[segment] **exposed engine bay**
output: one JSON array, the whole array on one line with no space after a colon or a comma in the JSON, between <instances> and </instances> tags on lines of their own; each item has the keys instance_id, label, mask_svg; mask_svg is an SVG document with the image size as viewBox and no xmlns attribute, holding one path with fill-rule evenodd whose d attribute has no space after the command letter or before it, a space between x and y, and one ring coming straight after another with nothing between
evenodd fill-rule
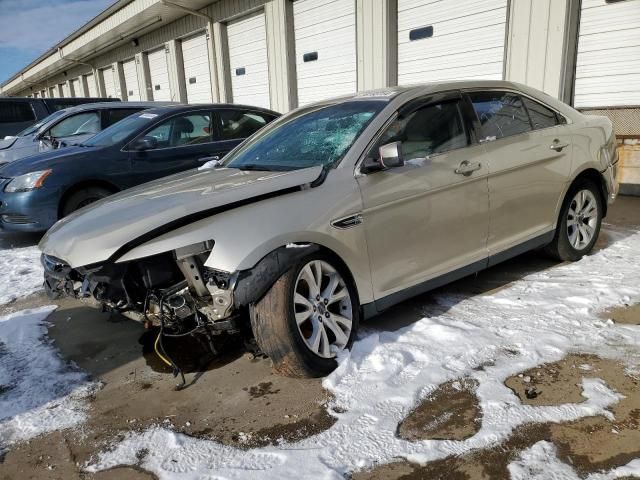
<instances>
[{"instance_id":1,"label":"exposed engine bay","mask_svg":"<svg viewBox=\"0 0 640 480\"><path fill-rule=\"evenodd\" d=\"M218 355L212 337L223 334L244 336L245 345L251 345L251 334L248 307L260 299L275 280L302 254L307 254L315 247L305 244L303 248L280 248L265 257L251 270L228 273L204 266L214 247L214 241L206 241L160 254L122 263L110 262L73 269L64 262L51 256L42 255L42 263L45 269L45 289L50 297L71 296L77 298L93 298L102 305L103 310L123 314L132 319L144 322L147 328L160 327L155 349L160 358L174 369L174 375L182 375L182 382L177 388L184 386L184 376L179 368L163 350L162 337L181 337L201 335L205 338L212 355Z\"/></svg>"}]
</instances>

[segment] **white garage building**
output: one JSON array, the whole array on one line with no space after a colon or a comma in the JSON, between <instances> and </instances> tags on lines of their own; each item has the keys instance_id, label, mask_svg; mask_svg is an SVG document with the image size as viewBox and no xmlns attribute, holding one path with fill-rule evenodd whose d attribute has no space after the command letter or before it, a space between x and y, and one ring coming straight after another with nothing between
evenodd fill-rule
<instances>
[{"instance_id":1,"label":"white garage building","mask_svg":"<svg viewBox=\"0 0 640 480\"><path fill-rule=\"evenodd\" d=\"M223 101L259 105L283 112L308 103L361 90L428 81L475 78L506 79L530 84L579 108L611 116L621 136L640 136L640 0L402 0L120 0L1 85L0 94L14 96L86 96L118 97L127 100L168 100L194 103Z\"/></svg>"}]
</instances>

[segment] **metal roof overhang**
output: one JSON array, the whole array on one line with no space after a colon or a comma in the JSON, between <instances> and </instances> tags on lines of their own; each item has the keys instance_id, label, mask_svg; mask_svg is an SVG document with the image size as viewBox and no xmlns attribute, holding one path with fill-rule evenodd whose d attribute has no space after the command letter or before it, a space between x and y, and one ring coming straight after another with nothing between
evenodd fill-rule
<instances>
[{"instance_id":1,"label":"metal roof overhang","mask_svg":"<svg viewBox=\"0 0 640 480\"><path fill-rule=\"evenodd\" d=\"M4 94L15 94L49 77L80 63L89 63L96 57L133 39L141 36L186 15L186 13L172 6L163 4L162 0L118 0L96 17L39 57L0 86L0 91ZM215 2L217 0L172 0L172 3L194 10L199 10Z\"/></svg>"}]
</instances>

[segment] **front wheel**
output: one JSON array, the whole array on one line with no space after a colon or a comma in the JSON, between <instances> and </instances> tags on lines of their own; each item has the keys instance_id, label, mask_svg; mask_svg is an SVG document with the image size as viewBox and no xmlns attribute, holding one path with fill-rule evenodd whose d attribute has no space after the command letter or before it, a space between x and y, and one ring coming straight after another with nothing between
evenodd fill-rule
<instances>
[{"instance_id":1,"label":"front wheel","mask_svg":"<svg viewBox=\"0 0 640 480\"><path fill-rule=\"evenodd\" d=\"M320 254L308 256L280 277L263 298L253 308L251 314L251 324L258 345L265 354L270 357L278 373L297 377L322 376L331 372L336 366L336 355L351 346L355 337L359 321L359 307L355 290L342 268L330 257Z\"/></svg>"},{"instance_id":2,"label":"front wheel","mask_svg":"<svg viewBox=\"0 0 640 480\"><path fill-rule=\"evenodd\" d=\"M103 199L112 194L112 192L101 187L95 186L88 186L90 187L83 188L75 192L66 199L62 208L62 216L65 217L77 210L86 206L96 201Z\"/></svg>"},{"instance_id":3,"label":"front wheel","mask_svg":"<svg viewBox=\"0 0 640 480\"><path fill-rule=\"evenodd\" d=\"M602 197L598 188L592 181L584 179L578 182L570 189L563 205L553 241L547 248L547 252L556 258L563 261L577 261L591 251L596 242L599 235L604 209Z\"/></svg>"}]
</instances>

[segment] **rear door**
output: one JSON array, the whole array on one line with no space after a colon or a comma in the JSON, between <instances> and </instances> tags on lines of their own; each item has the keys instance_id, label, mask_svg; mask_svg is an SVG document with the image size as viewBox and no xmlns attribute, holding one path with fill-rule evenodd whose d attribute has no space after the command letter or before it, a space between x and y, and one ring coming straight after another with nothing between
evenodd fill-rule
<instances>
[{"instance_id":1,"label":"rear door","mask_svg":"<svg viewBox=\"0 0 640 480\"><path fill-rule=\"evenodd\" d=\"M470 106L463 101L459 92L450 92L427 97L399 112L398 116L386 129L368 155L378 158L378 146L394 142L400 142L405 163L403 167L358 176L364 206L363 218L371 264L374 293L377 300L394 293L420 284L458 269L474 264L479 268L485 265L487 257L486 242L488 233L489 207L487 185L488 167L485 160L482 145L475 143L469 130Z\"/></svg>"},{"instance_id":2,"label":"rear door","mask_svg":"<svg viewBox=\"0 0 640 480\"><path fill-rule=\"evenodd\" d=\"M571 136L562 127L562 117L546 105L515 92L494 90L467 92L479 120L479 136L486 151L489 162L489 189L491 212L488 247L491 256L536 238L552 230L555 222L556 208L570 172L572 148Z\"/></svg>"},{"instance_id":3,"label":"rear door","mask_svg":"<svg viewBox=\"0 0 640 480\"><path fill-rule=\"evenodd\" d=\"M130 150L130 155L133 173L138 184L143 182L200 166L212 157L220 153L219 148L214 140L214 120L211 112L207 109L178 114L160 122L138 137L147 136L155 138L157 142L157 148L150 150L140 151Z\"/></svg>"}]
</instances>

